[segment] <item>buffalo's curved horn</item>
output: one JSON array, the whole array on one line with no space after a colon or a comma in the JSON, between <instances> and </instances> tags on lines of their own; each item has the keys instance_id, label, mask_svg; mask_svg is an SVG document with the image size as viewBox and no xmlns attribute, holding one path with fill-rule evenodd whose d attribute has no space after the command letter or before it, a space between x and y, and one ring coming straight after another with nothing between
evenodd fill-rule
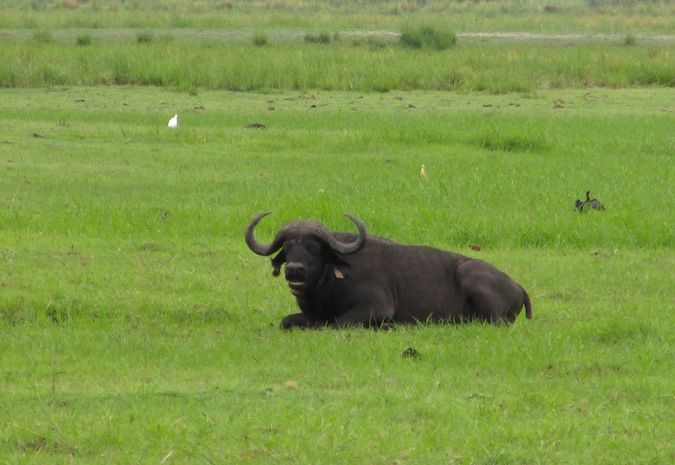
<instances>
[{"instance_id":1,"label":"buffalo's curved horn","mask_svg":"<svg viewBox=\"0 0 675 465\"><path fill-rule=\"evenodd\" d=\"M261 219L272 213L270 212L264 212L255 216L248 225L245 236L246 243L251 250L255 253L262 256L269 256L278 250L282 244L282 238L279 233L272 242L268 244L262 244L256 241L253 233L254 229Z\"/></svg>"},{"instance_id":2,"label":"buffalo's curved horn","mask_svg":"<svg viewBox=\"0 0 675 465\"><path fill-rule=\"evenodd\" d=\"M327 239L326 239L331 248L335 251L341 254L349 254L354 253L361 249L365 243L367 237L366 226L360 219L350 214L345 214L358 228L359 235L356 241L350 242L340 242L334 235L329 233Z\"/></svg>"}]
</instances>

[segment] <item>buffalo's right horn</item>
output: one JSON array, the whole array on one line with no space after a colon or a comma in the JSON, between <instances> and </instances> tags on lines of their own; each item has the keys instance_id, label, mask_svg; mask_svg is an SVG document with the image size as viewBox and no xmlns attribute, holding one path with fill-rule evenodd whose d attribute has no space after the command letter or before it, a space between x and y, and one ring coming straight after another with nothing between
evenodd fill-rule
<instances>
[{"instance_id":1,"label":"buffalo's right horn","mask_svg":"<svg viewBox=\"0 0 675 465\"><path fill-rule=\"evenodd\" d=\"M281 234L277 234L274 240L269 244L261 244L255 240L253 233L254 229L261 219L270 214L272 212L264 212L255 216L250 223L247 228L245 236L246 243L251 250L258 255L267 256L271 255L281 247L283 238Z\"/></svg>"}]
</instances>

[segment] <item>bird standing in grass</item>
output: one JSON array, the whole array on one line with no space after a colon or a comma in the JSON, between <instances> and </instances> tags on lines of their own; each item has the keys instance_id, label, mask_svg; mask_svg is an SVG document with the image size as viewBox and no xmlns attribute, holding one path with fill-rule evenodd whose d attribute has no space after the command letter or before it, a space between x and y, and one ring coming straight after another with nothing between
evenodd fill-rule
<instances>
[{"instance_id":1,"label":"bird standing in grass","mask_svg":"<svg viewBox=\"0 0 675 465\"><path fill-rule=\"evenodd\" d=\"M602 211L606 210L604 206L597 198L591 198L591 191L586 191L586 200L582 202L579 198L575 202L575 207L578 211L582 213L592 209Z\"/></svg>"},{"instance_id":2,"label":"bird standing in grass","mask_svg":"<svg viewBox=\"0 0 675 465\"><path fill-rule=\"evenodd\" d=\"M420 177L422 181L428 181L428 177L426 172L425 165L423 164L421 164L420 173Z\"/></svg>"},{"instance_id":3,"label":"bird standing in grass","mask_svg":"<svg viewBox=\"0 0 675 465\"><path fill-rule=\"evenodd\" d=\"M178 127L178 116L177 114L173 114L175 115L170 119L168 123L168 127L173 129Z\"/></svg>"}]
</instances>

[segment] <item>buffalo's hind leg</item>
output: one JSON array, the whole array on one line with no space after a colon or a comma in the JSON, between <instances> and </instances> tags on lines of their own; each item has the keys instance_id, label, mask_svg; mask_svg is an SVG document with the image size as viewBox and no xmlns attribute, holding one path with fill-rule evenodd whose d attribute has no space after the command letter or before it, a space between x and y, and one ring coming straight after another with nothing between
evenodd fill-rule
<instances>
[{"instance_id":1,"label":"buffalo's hind leg","mask_svg":"<svg viewBox=\"0 0 675 465\"><path fill-rule=\"evenodd\" d=\"M488 322L497 325L508 324L512 322L501 310L500 302L496 299L485 289L478 289L469 295L467 301L469 302L470 314L469 319Z\"/></svg>"},{"instance_id":2,"label":"buffalo's hind leg","mask_svg":"<svg viewBox=\"0 0 675 465\"><path fill-rule=\"evenodd\" d=\"M512 323L515 319L522 304L520 288L506 275L486 263L477 261L469 261L459 267L460 287L466 303L466 307L462 312L465 318L481 320L499 325Z\"/></svg>"},{"instance_id":3,"label":"buffalo's hind leg","mask_svg":"<svg viewBox=\"0 0 675 465\"><path fill-rule=\"evenodd\" d=\"M519 302L518 302L505 313L503 317L504 321L508 323L513 323L521 312L523 304Z\"/></svg>"}]
</instances>

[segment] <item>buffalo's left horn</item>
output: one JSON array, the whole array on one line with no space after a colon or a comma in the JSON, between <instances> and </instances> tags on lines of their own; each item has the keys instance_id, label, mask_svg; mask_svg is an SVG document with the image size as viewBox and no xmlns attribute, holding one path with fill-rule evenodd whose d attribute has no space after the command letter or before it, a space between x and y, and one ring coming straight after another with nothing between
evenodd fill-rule
<instances>
[{"instance_id":1,"label":"buffalo's left horn","mask_svg":"<svg viewBox=\"0 0 675 465\"><path fill-rule=\"evenodd\" d=\"M261 219L270 214L272 212L264 212L255 216L250 223L247 228L245 236L246 243L251 250L258 255L267 256L271 255L279 249L283 242L281 235L279 233L270 244L261 244L255 240L253 233L254 229Z\"/></svg>"},{"instance_id":2,"label":"buffalo's left horn","mask_svg":"<svg viewBox=\"0 0 675 465\"><path fill-rule=\"evenodd\" d=\"M341 254L349 254L354 253L361 249L365 243L367 237L366 226L359 218L349 214L345 214L358 228L359 235L356 241L350 242L341 242L332 234L328 233L327 242L333 250Z\"/></svg>"}]
</instances>

